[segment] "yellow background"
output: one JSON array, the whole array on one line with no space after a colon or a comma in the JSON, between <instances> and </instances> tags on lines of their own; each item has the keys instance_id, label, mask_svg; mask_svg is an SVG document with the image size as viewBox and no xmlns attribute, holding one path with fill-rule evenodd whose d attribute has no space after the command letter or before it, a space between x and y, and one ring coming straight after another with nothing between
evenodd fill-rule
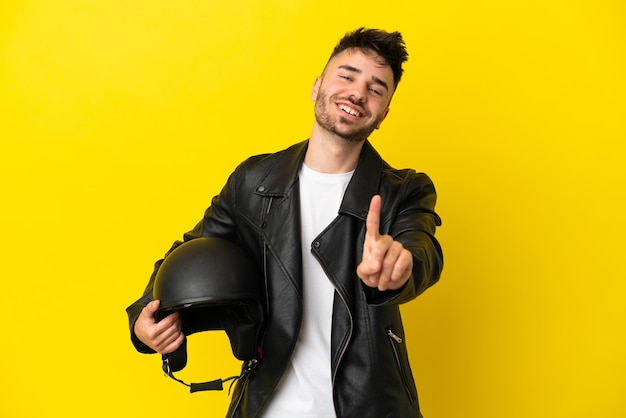
<instances>
[{"instance_id":1,"label":"yellow background","mask_svg":"<svg viewBox=\"0 0 626 418\"><path fill-rule=\"evenodd\" d=\"M371 140L391 165L429 172L437 187L444 226L437 232L447 258L442 281L404 309L409 349L424 414L429 418L626 417L625 252L626 6L622 0L328 1L72 0L4 0L0 6L1 263L0 268L0 417L223 416L229 399L226 391L191 394L183 387L161 375L159 357L136 354L129 341L124 309L140 295L157 259L196 222L237 163L252 154L279 150L308 136L312 120L311 85L342 33L362 25L403 31L411 56L388 118ZM229 376L239 371L224 335L204 332L189 341L190 364L179 376L195 381Z\"/></svg>"}]
</instances>

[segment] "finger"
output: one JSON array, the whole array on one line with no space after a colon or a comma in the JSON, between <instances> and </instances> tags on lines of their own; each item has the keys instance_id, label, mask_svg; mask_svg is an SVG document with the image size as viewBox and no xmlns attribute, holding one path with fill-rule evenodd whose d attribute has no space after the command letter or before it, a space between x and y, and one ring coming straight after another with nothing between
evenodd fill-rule
<instances>
[{"instance_id":1,"label":"finger","mask_svg":"<svg viewBox=\"0 0 626 418\"><path fill-rule=\"evenodd\" d=\"M170 313L158 322L157 325L159 330L164 330L171 327L180 328L180 315L178 311L175 311Z\"/></svg>"},{"instance_id":2,"label":"finger","mask_svg":"<svg viewBox=\"0 0 626 418\"><path fill-rule=\"evenodd\" d=\"M366 276L364 277L360 277L361 281L368 287L374 289L378 287L378 283L377 279L373 276Z\"/></svg>"},{"instance_id":3,"label":"finger","mask_svg":"<svg viewBox=\"0 0 626 418\"><path fill-rule=\"evenodd\" d=\"M158 329L155 330L154 343L157 349L161 353L178 340L182 334L181 329L181 325L177 311L157 324Z\"/></svg>"},{"instance_id":4,"label":"finger","mask_svg":"<svg viewBox=\"0 0 626 418\"><path fill-rule=\"evenodd\" d=\"M407 281L411 274L413 266L413 259L411 254L407 249L403 249L400 254L394 266L394 269L391 275L391 282L398 283L400 288Z\"/></svg>"},{"instance_id":5,"label":"finger","mask_svg":"<svg viewBox=\"0 0 626 418\"><path fill-rule=\"evenodd\" d=\"M368 278L368 280L373 280L375 275L377 276L380 270L379 266L376 262L370 261L362 261L357 267L357 276L364 279Z\"/></svg>"},{"instance_id":6,"label":"finger","mask_svg":"<svg viewBox=\"0 0 626 418\"><path fill-rule=\"evenodd\" d=\"M374 195L371 200L368 213L366 220L366 241L369 237L369 239L377 240L380 235L380 217L382 202L382 198L378 195Z\"/></svg>"},{"instance_id":7,"label":"finger","mask_svg":"<svg viewBox=\"0 0 626 418\"><path fill-rule=\"evenodd\" d=\"M162 349L159 353L162 354L168 354L173 352L181 346L185 337L183 333L180 333L177 338Z\"/></svg>"},{"instance_id":8,"label":"finger","mask_svg":"<svg viewBox=\"0 0 626 418\"><path fill-rule=\"evenodd\" d=\"M389 276L385 276L386 282L379 284L379 289L384 286L387 290L396 290L402 287L408 280L411 274L413 264L413 260L410 252L405 249L400 245L400 251L393 265Z\"/></svg>"},{"instance_id":9,"label":"finger","mask_svg":"<svg viewBox=\"0 0 626 418\"><path fill-rule=\"evenodd\" d=\"M155 342L156 347L158 352L162 354L171 346L175 344L181 338L182 334L179 329L173 328L168 328L164 333L160 334L158 339Z\"/></svg>"},{"instance_id":10,"label":"finger","mask_svg":"<svg viewBox=\"0 0 626 418\"><path fill-rule=\"evenodd\" d=\"M371 275L373 276L369 276L361 280L369 287L372 288L378 288L379 284L379 282L377 278L377 275Z\"/></svg>"},{"instance_id":11,"label":"finger","mask_svg":"<svg viewBox=\"0 0 626 418\"><path fill-rule=\"evenodd\" d=\"M141 314L147 317L149 316L154 317L154 315L158 309L160 305L160 301L158 300L153 300L146 305L142 311Z\"/></svg>"},{"instance_id":12,"label":"finger","mask_svg":"<svg viewBox=\"0 0 626 418\"><path fill-rule=\"evenodd\" d=\"M388 235L379 235L377 240L371 244L369 254L367 261L371 269L372 270L370 274L382 274L385 260L392 244L393 244L393 239Z\"/></svg>"},{"instance_id":13,"label":"finger","mask_svg":"<svg viewBox=\"0 0 626 418\"><path fill-rule=\"evenodd\" d=\"M390 281L392 280L392 276L397 261L403 248L401 244L391 240L390 236L383 236L392 242L387 242L384 248L384 253L380 254L381 259L381 269L378 282L378 286L379 290L387 290L390 286Z\"/></svg>"},{"instance_id":14,"label":"finger","mask_svg":"<svg viewBox=\"0 0 626 418\"><path fill-rule=\"evenodd\" d=\"M356 271L357 275L365 285L372 288L376 288L378 285L378 274L376 269L372 268L372 263L366 262L365 261L360 263L357 267Z\"/></svg>"}]
</instances>

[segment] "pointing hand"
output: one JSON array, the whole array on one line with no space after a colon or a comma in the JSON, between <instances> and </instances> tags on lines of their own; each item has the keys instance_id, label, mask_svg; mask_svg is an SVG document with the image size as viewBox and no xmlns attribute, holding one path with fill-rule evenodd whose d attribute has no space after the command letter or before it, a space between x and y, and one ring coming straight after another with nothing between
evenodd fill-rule
<instances>
[{"instance_id":1,"label":"pointing hand","mask_svg":"<svg viewBox=\"0 0 626 418\"><path fill-rule=\"evenodd\" d=\"M402 287L410 277L413 265L413 259L411 254L400 242L396 241L389 235L380 235L380 214L383 200L377 195L372 198L366 222L366 231L362 261L357 268L357 275L368 287L377 288L382 291L387 290L396 290Z\"/></svg>"}]
</instances>

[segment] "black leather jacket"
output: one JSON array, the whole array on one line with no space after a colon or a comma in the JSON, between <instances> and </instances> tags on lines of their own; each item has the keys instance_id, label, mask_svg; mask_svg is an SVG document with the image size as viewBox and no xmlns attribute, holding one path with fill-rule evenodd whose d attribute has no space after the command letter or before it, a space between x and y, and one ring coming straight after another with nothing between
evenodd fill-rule
<instances>
[{"instance_id":1,"label":"black leather jacket","mask_svg":"<svg viewBox=\"0 0 626 418\"><path fill-rule=\"evenodd\" d=\"M415 298L438 280L443 266L443 254L434 234L441 221L435 211L436 191L427 175L410 170L395 170L385 163L370 143L365 142L357 167L341 205L338 217L311 244L311 250L336 288L332 321L331 354L333 397L337 416L344 418L390 418L421 417L416 390L408 359L399 305ZM236 169L219 195L214 198L203 219L194 229L184 235L184 241L201 236L219 236L239 243L251 252L265 271L269 315L261 344L263 357L251 374L237 383L227 417L257 417L268 402L286 368L298 336L302 311L301 261L298 172L307 148L306 140L278 153L251 157ZM376 194L382 195L380 233L392 236L413 253L413 273L408 283L400 290L383 292L366 287L356 275L356 268L362 257L366 218L371 197ZM150 301L155 270L144 296L128 308L131 331L141 309ZM133 342L139 351L150 352L133 334Z\"/></svg>"}]
</instances>

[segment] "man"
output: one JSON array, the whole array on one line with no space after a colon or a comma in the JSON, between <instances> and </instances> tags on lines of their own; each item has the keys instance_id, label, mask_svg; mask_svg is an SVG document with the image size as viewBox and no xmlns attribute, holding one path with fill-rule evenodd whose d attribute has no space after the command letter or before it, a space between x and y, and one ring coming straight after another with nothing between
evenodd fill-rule
<instances>
[{"instance_id":1,"label":"man","mask_svg":"<svg viewBox=\"0 0 626 418\"><path fill-rule=\"evenodd\" d=\"M249 377L238 381L228 413L228 417L325 417L392 418L421 417L415 385L408 360L399 305L415 298L438 280L443 266L443 255L434 234L441 221L434 211L436 192L427 175L410 170L395 170L385 163L366 139L384 121L408 56L401 33L362 28L345 35L336 46L320 77L315 81L311 97L315 104L315 118L310 139L277 153L252 157L238 166L219 195L214 197L201 222L183 237L185 241L202 236L215 236L231 240L246 248L265 270L268 316L260 348L263 356ZM172 353L183 341L179 316L174 314L156 324L153 317L160 303L150 297L156 269L143 297L128 308L132 339L139 352Z\"/></svg>"}]
</instances>

